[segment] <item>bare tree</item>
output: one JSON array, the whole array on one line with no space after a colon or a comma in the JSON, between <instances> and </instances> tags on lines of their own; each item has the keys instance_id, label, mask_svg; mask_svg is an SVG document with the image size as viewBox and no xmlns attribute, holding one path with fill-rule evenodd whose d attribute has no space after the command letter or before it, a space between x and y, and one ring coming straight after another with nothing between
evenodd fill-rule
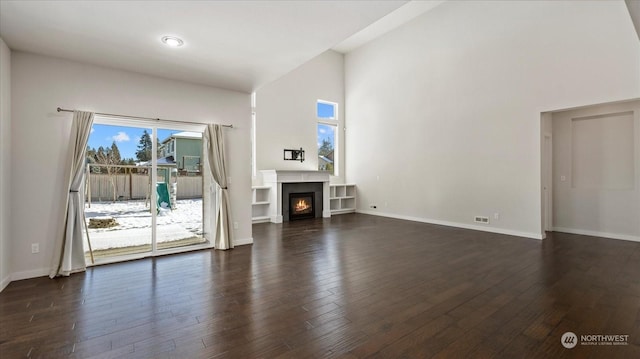
<instances>
[{"instance_id":1,"label":"bare tree","mask_svg":"<svg viewBox=\"0 0 640 359\"><path fill-rule=\"evenodd\" d=\"M113 193L113 199L114 203L117 199L116 175L118 171L117 165L119 165L121 161L119 150L114 140L110 148L99 147L97 151L95 151L94 159L97 164L103 165L106 169L109 181L112 187Z\"/></svg>"}]
</instances>

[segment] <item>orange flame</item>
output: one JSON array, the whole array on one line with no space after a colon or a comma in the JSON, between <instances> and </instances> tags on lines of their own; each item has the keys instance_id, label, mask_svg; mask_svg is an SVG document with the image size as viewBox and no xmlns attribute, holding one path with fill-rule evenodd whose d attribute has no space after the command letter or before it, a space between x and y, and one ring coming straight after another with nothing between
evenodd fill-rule
<instances>
[{"instance_id":1,"label":"orange flame","mask_svg":"<svg viewBox=\"0 0 640 359\"><path fill-rule=\"evenodd\" d=\"M300 199L295 205L294 207L296 212L300 212L308 209L310 206L304 199Z\"/></svg>"}]
</instances>

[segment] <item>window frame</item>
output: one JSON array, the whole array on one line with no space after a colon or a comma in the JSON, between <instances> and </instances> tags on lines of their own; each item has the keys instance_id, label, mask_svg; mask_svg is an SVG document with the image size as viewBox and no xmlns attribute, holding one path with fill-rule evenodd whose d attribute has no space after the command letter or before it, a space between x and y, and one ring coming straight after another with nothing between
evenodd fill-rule
<instances>
[{"instance_id":1,"label":"window frame","mask_svg":"<svg viewBox=\"0 0 640 359\"><path fill-rule=\"evenodd\" d=\"M151 183L156 183L158 179L157 153L158 149L157 137L158 129L169 129L181 131L186 131L199 132L203 133L203 142L207 124L195 124L175 122L165 124L152 120L134 119L125 117L102 115L95 115L93 124L139 128L151 130L150 134L152 138L152 164L150 172ZM190 246L178 247L163 249L158 248L157 233L157 218L158 214L152 211L151 224L151 228L152 242L150 251L132 254L126 254L102 259L93 264L87 263L87 267L106 264L115 263L144 258L161 256L188 252L194 250L215 248L214 245L215 239L211 239L207 238L207 243ZM157 191L150 191L150 203L157 203ZM215 233L215 222L210 229L210 236ZM217 197L216 199L214 213L218 210ZM205 227L203 213L203 229ZM203 193L203 207L204 205L204 191ZM206 156L203 152L202 159ZM203 181L205 174L203 170ZM205 187L203 182L203 191Z\"/></svg>"},{"instance_id":2,"label":"window frame","mask_svg":"<svg viewBox=\"0 0 640 359\"><path fill-rule=\"evenodd\" d=\"M316 139L318 136L318 124L326 125L334 127L334 135L333 148L334 152L333 169L333 173L330 173L331 176L339 176L339 152L340 154L339 140L340 138L338 129L340 124L339 119L339 104L335 102L319 99L317 99L315 104L316 126ZM320 103L325 104L333 106L333 117L319 117L318 110L318 104ZM317 167L319 171L323 171L319 169L319 162ZM317 153L317 157L319 160L319 153ZM316 151L318 151L319 147L316 147ZM326 170L322 172L330 172Z\"/></svg>"}]
</instances>

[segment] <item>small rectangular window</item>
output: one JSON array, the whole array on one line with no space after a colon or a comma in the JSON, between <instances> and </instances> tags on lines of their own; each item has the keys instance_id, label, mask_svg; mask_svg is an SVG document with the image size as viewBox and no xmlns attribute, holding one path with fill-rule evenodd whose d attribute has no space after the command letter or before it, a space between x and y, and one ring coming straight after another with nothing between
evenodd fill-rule
<instances>
[{"instance_id":1,"label":"small rectangular window","mask_svg":"<svg viewBox=\"0 0 640 359\"><path fill-rule=\"evenodd\" d=\"M335 106L334 104L318 101L317 104L317 117L320 119L334 119L336 118L335 113Z\"/></svg>"}]
</instances>

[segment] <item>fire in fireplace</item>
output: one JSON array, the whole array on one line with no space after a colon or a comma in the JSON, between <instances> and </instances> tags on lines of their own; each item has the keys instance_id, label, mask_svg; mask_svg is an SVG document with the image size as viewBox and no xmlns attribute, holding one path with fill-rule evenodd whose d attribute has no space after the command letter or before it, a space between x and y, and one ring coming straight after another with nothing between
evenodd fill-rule
<instances>
[{"instance_id":1,"label":"fire in fireplace","mask_svg":"<svg viewBox=\"0 0 640 359\"><path fill-rule=\"evenodd\" d=\"M290 206L289 211L289 220L294 220L311 218L315 218L314 199L314 192L308 192L306 193L289 193L289 202Z\"/></svg>"}]
</instances>

